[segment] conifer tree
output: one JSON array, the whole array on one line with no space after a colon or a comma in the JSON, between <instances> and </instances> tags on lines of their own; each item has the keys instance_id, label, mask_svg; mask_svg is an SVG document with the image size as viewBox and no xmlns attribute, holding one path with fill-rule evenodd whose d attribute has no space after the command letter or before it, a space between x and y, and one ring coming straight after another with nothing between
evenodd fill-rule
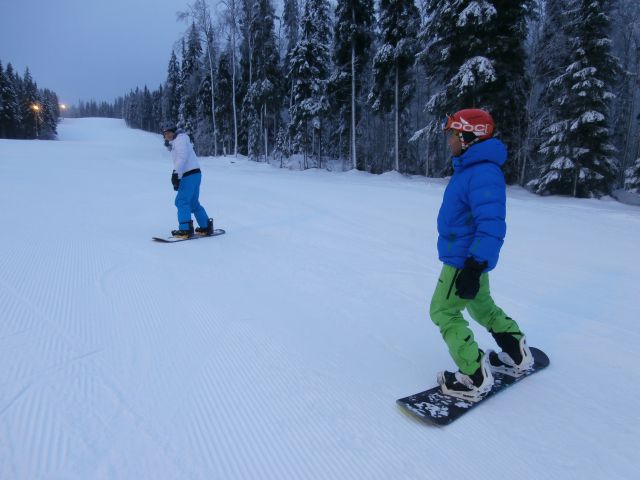
<instances>
[{"instance_id":1,"label":"conifer tree","mask_svg":"<svg viewBox=\"0 0 640 480\"><path fill-rule=\"evenodd\" d=\"M174 51L172 51L167 71L167 77L163 94L162 115L164 121L177 122L179 115L180 99L179 95L180 89L180 67Z\"/></svg>"},{"instance_id":2,"label":"conifer tree","mask_svg":"<svg viewBox=\"0 0 640 480\"><path fill-rule=\"evenodd\" d=\"M4 73L4 85L0 88L0 93L3 103L3 110L0 116L0 133L4 132L5 138L18 138L19 132L19 127L22 119L19 102L18 94L16 86L16 76L13 70L12 64L8 63Z\"/></svg>"},{"instance_id":3,"label":"conifer tree","mask_svg":"<svg viewBox=\"0 0 640 480\"><path fill-rule=\"evenodd\" d=\"M21 126L21 138L38 138L40 133L40 128L42 112L41 100L38 93L37 85L34 81L28 68L27 68L21 83L20 100L20 105L22 121Z\"/></svg>"},{"instance_id":4,"label":"conifer tree","mask_svg":"<svg viewBox=\"0 0 640 480\"><path fill-rule=\"evenodd\" d=\"M232 61L233 56L229 49L220 55L217 70L218 81L214 90L216 109L216 114L219 121L219 128L223 150L223 156L233 152L234 144L233 98L233 94Z\"/></svg>"},{"instance_id":5,"label":"conifer tree","mask_svg":"<svg viewBox=\"0 0 640 480\"><path fill-rule=\"evenodd\" d=\"M545 136L540 151L544 156L544 164L540 178L530 182L529 186L538 194L561 194L582 197L599 197L610 193L618 167L609 127L609 103L613 96L611 87L618 70L617 60L611 55L610 20L607 13L610 9L610 0L572 0L567 2L563 13L564 21L563 25L570 46L564 71L549 83L549 87L554 95L555 121L542 132Z\"/></svg>"},{"instance_id":6,"label":"conifer tree","mask_svg":"<svg viewBox=\"0 0 640 480\"><path fill-rule=\"evenodd\" d=\"M179 126L188 134L193 138L197 128L197 97L199 90L202 77L202 68L201 64L202 48L199 36L194 23L189 30L181 67L181 90L179 116Z\"/></svg>"},{"instance_id":7,"label":"conifer tree","mask_svg":"<svg viewBox=\"0 0 640 480\"><path fill-rule=\"evenodd\" d=\"M626 190L640 194L640 156L634 164L629 167L625 170L625 174L624 187Z\"/></svg>"},{"instance_id":8,"label":"conifer tree","mask_svg":"<svg viewBox=\"0 0 640 480\"><path fill-rule=\"evenodd\" d=\"M41 121L40 126L39 138L48 140L55 139L57 132L57 123L59 116L59 103L57 95L53 92L47 89L39 91L39 96L41 100L41 108L42 108L40 116Z\"/></svg>"},{"instance_id":9,"label":"conifer tree","mask_svg":"<svg viewBox=\"0 0 640 480\"><path fill-rule=\"evenodd\" d=\"M299 19L298 0L284 0L282 17L287 46L286 49L283 68L285 72L289 70L289 59L291 52L297 43L299 34Z\"/></svg>"},{"instance_id":10,"label":"conifer tree","mask_svg":"<svg viewBox=\"0 0 640 480\"><path fill-rule=\"evenodd\" d=\"M285 83L282 89L287 93L283 100L283 106L288 109L291 109L293 102L293 86L295 81L295 77L288 75L291 70L290 65L290 61L293 50L298 43L300 27L300 13L298 0L284 0L282 19L286 41L286 51L284 55L282 71L285 73ZM277 135L278 150L282 151L285 144L290 146L289 134L283 125Z\"/></svg>"},{"instance_id":11,"label":"conifer tree","mask_svg":"<svg viewBox=\"0 0 640 480\"><path fill-rule=\"evenodd\" d=\"M373 64L374 83L368 98L374 112L387 113L394 112L394 169L400 172L401 136L403 149L406 144L405 138L407 134L406 128L401 125L402 118L413 95L412 80L412 68L414 63L417 46L415 39L419 29L419 13L413 0L380 0L380 44L374 57Z\"/></svg>"},{"instance_id":12,"label":"conifer tree","mask_svg":"<svg viewBox=\"0 0 640 480\"><path fill-rule=\"evenodd\" d=\"M308 155L316 153L318 158L318 165L321 165L322 157L321 141L323 122L329 108L329 104L326 95L326 84L330 71L330 25L328 0L307 0L305 4L301 24L300 37L290 56L290 77L294 78L293 95L293 101L290 111L290 132L293 150L304 154L305 169L307 167Z\"/></svg>"},{"instance_id":13,"label":"conifer tree","mask_svg":"<svg viewBox=\"0 0 640 480\"><path fill-rule=\"evenodd\" d=\"M525 68L527 25L533 2L529 0L514 2L507 0L479 0L475 1L439 0L427 0L424 15L428 20L419 33L425 47L419 55L427 73L427 82L440 87L428 102L427 109L435 117L430 126L431 133L439 132L443 116L464 108L483 108L491 113L497 125L497 134L507 145L511 159L505 167L507 179L514 182L517 178L517 166L521 153L520 146L527 130L526 119L526 93L528 86Z\"/></svg>"},{"instance_id":14,"label":"conifer tree","mask_svg":"<svg viewBox=\"0 0 640 480\"><path fill-rule=\"evenodd\" d=\"M334 34L334 43L333 56L335 68L330 80L330 85L333 101L339 122L336 132L339 138L345 138L349 141L340 143L349 145L346 149L339 147L339 154L348 153L351 159L352 168L357 168L357 133L356 128L359 117L357 106L363 87L363 72L369 61L369 52L372 41L372 30L374 22L374 13L373 0L339 0L335 9L336 23Z\"/></svg>"},{"instance_id":15,"label":"conifer tree","mask_svg":"<svg viewBox=\"0 0 640 480\"><path fill-rule=\"evenodd\" d=\"M242 112L243 122L247 129L247 136L248 156L254 159L258 159L262 153L266 159L268 155L269 145L273 143L277 126L277 117L280 105L279 97L280 85L279 55L276 43L275 30L275 13L271 0L254 0L246 3L244 32L245 38L244 63L248 70L245 77L247 92L244 98Z\"/></svg>"}]
</instances>

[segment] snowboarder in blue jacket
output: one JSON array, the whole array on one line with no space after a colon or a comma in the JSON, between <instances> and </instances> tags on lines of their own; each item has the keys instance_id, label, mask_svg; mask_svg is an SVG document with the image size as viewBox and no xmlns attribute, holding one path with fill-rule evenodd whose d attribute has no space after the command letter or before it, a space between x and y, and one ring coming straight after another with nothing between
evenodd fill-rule
<instances>
[{"instance_id":1,"label":"snowboarder in blue jacket","mask_svg":"<svg viewBox=\"0 0 640 480\"><path fill-rule=\"evenodd\" d=\"M202 175L199 166L198 160L188 135L178 130L176 125L171 122L167 122L162 125L162 131L166 146L170 149L174 167L171 178L172 185L177 194L175 200L179 225L178 229L171 232L174 237L188 238L196 234L204 236L213 235L213 219L209 218L205 210L199 202L199 193ZM200 226L194 230L193 226L192 213Z\"/></svg>"},{"instance_id":2,"label":"snowboarder in blue jacket","mask_svg":"<svg viewBox=\"0 0 640 480\"><path fill-rule=\"evenodd\" d=\"M533 358L518 324L504 313L494 302L490 294L488 272L497 266L500 251L506 232L506 186L501 167L507 159L506 145L493 136L495 125L490 113L479 109L464 109L448 117L444 128L448 135L447 142L451 151L454 173L445 191L438 217L438 253L443 266L430 306L430 316L439 329L459 370L455 372L444 371L437 375L443 393L472 401L479 401L490 391L493 384L492 370L515 376L520 375L532 366ZM480 350L467 321L461 313L465 308L472 318L488 330L502 350L498 353Z\"/></svg>"}]
</instances>

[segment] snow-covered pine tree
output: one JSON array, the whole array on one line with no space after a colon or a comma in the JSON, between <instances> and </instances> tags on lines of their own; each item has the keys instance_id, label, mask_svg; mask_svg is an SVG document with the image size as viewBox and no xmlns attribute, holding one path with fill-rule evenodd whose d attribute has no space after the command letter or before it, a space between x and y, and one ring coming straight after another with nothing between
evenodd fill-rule
<instances>
[{"instance_id":1,"label":"snow-covered pine tree","mask_svg":"<svg viewBox=\"0 0 640 480\"><path fill-rule=\"evenodd\" d=\"M306 0L301 21L300 37L290 56L290 67L289 76L294 79L293 94L293 103L290 110L290 132L293 150L304 154L304 168L308 167L308 155L316 155L319 167L322 162L322 153L321 142L323 121L329 108L326 92L326 84L330 70L330 39L331 25L329 15L329 0Z\"/></svg>"},{"instance_id":2,"label":"snow-covered pine tree","mask_svg":"<svg viewBox=\"0 0 640 480\"><path fill-rule=\"evenodd\" d=\"M217 138L217 132L214 136L211 107L212 83L210 72L205 69L197 98L197 127L194 136L194 145L197 145L197 153L202 156L217 155L217 150L215 146L215 138ZM213 74L217 76L217 71Z\"/></svg>"},{"instance_id":3,"label":"snow-covered pine tree","mask_svg":"<svg viewBox=\"0 0 640 480\"><path fill-rule=\"evenodd\" d=\"M428 0L425 6L425 22L419 34L424 47L418 57L423 62L428 82L441 87L430 99L426 109L436 117L432 123L433 131L440 131L442 117L463 108L478 107L486 107L478 102L477 94L489 84L496 81L497 75L493 64L486 54L489 46L484 32L492 29L488 26L496 20L497 12L492 3L486 1Z\"/></svg>"},{"instance_id":4,"label":"snow-covered pine tree","mask_svg":"<svg viewBox=\"0 0 640 480\"><path fill-rule=\"evenodd\" d=\"M480 95L481 101L488 106L497 125L500 138L507 146L509 154L509 160L504 167L505 178L510 184L517 181L520 166L526 157L526 152L521 148L528 129L526 105L530 82L526 70L527 53L525 49L528 30L528 18L531 14L534 4L533 0L492 0L497 13L495 20L494 34L490 44L490 54L497 76L496 81L487 85L487 90Z\"/></svg>"},{"instance_id":5,"label":"snow-covered pine tree","mask_svg":"<svg viewBox=\"0 0 640 480\"><path fill-rule=\"evenodd\" d=\"M609 103L613 96L611 87L619 70L617 59L611 55L610 22L608 14L611 4L610 0L571 0L566 3L563 13L563 26L570 46L567 66L561 74L550 82L549 87L555 95L555 121L543 131L543 141L540 151L544 157L544 164L540 178L529 182L529 187L539 194L560 194L578 197L598 197L609 194L618 168L609 128Z\"/></svg>"},{"instance_id":6,"label":"snow-covered pine tree","mask_svg":"<svg viewBox=\"0 0 640 480\"><path fill-rule=\"evenodd\" d=\"M14 71L12 66L9 62L5 70L0 61L0 138L27 138L54 139L56 135L57 123L59 116L59 107L57 94L48 89L38 89L37 84L33 79L27 67L23 80Z\"/></svg>"},{"instance_id":7,"label":"snow-covered pine tree","mask_svg":"<svg viewBox=\"0 0 640 480\"><path fill-rule=\"evenodd\" d=\"M0 60L0 138L5 138L4 129L3 119L3 115L5 108L5 102L4 98L2 94L6 87L6 81L2 64Z\"/></svg>"},{"instance_id":8,"label":"snow-covered pine tree","mask_svg":"<svg viewBox=\"0 0 640 480\"><path fill-rule=\"evenodd\" d=\"M172 51L167 70L167 77L163 93L162 114L162 120L165 121L177 122L179 115L180 99L179 95L180 89L180 67L174 50Z\"/></svg>"},{"instance_id":9,"label":"snow-covered pine tree","mask_svg":"<svg viewBox=\"0 0 640 480\"><path fill-rule=\"evenodd\" d=\"M300 28L300 3L296 0L284 0L281 24L281 33L284 38L280 38L280 53L282 57L282 72L284 73L282 87L282 98L281 111L284 117L284 122L279 125L275 141L275 153L280 159L280 167L284 167L284 158L289 158L292 152L292 146L291 137L289 129L289 116L293 103L293 90L295 78L289 74L291 71L290 61L293 50L298 43ZM285 45L283 49L283 42Z\"/></svg>"},{"instance_id":10,"label":"snow-covered pine tree","mask_svg":"<svg viewBox=\"0 0 640 480\"><path fill-rule=\"evenodd\" d=\"M563 13L566 0L546 0L544 4L544 9L542 13L542 31L538 53L535 60L536 68L539 73L538 80L546 85L553 79L561 75L566 67L569 47L568 40L564 26L564 17ZM552 102L554 97L551 89L545 88L541 99L544 107L548 110L547 115L553 110Z\"/></svg>"},{"instance_id":11,"label":"snow-covered pine tree","mask_svg":"<svg viewBox=\"0 0 640 480\"><path fill-rule=\"evenodd\" d=\"M0 116L0 133L4 132L5 138L17 138L21 121L21 113L19 107L19 101L18 94L15 83L15 74L11 63L8 63L4 73L4 80L3 84L0 88L0 93L3 103L3 110Z\"/></svg>"},{"instance_id":12,"label":"snow-covered pine tree","mask_svg":"<svg viewBox=\"0 0 640 480\"><path fill-rule=\"evenodd\" d=\"M196 144L203 142L213 146L213 155L217 156L218 142L218 134L217 119L215 113L215 97L211 93L212 87L217 81L216 70L217 58L217 33L214 29L209 5L206 0L195 0L189 6L188 10L179 14L178 19L192 19L204 45L204 53L202 61L203 70L202 75L209 77L209 94L207 97L210 103L208 104L209 112L206 117L212 124L208 127L204 127L200 124L203 120L203 116L199 114L197 130L200 132L195 142ZM203 137L205 129L208 133L213 138L207 138ZM202 145L200 150L208 152L208 148ZM197 110L205 112L197 106Z\"/></svg>"},{"instance_id":13,"label":"snow-covered pine tree","mask_svg":"<svg viewBox=\"0 0 640 480\"><path fill-rule=\"evenodd\" d=\"M39 137L42 139L55 139L57 132L57 123L59 115L59 103L57 95L49 89L44 89L38 92L41 100L41 109L40 120L41 118Z\"/></svg>"},{"instance_id":14,"label":"snow-covered pine tree","mask_svg":"<svg viewBox=\"0 0 640 480\"><path fill-rule=\"evenodd\" d=\"M335 67L329 82L335 113L339 119L339 123L335 133L339 137L338 148L340 155L350 155L352 168L357 168L357 132L356 127L359 117L358 106L363 87L363 71L369 60L369 52L372 41L372 32L374 21L374 9L373 0L338 0L335 12L336 22L334 33L333 59Z\"/></svg>"},{"instance_id":15,"label":"snow-covered pine tree","mask_svg":"<svg viewBox=\"0 0 640 480\"><path fill-rule=\"evenodd\" d=\"M518 156L521 139L526 135L526 96L527 84L525 68L525 44L527 33L526 23L533 1L485 0L468 1L452 0L428 0L425 6L425 22L419 36L425 48L419 54L427 75L427 82L440 87L427 103L427 109L434 117L427 131L438 136L443 116L464 108L484 108L492 114L497 125L497 133L507 145L512 156ZM508 180L515 181L517 177L516 161L511 160L505 168Z\"/></svg>"},{"instance_id":16,"label":"snow-covered pine tree","mask_svg":"<svg viewBox=\"0 0 640 480\"><path fill-rule=\"evenodd\" d=\"M240 0L221 0L221 3L224 7L223 14L225 19L225 23L229 30L230 67L231 69L231 97L233 125L233 153L237 157L238 149L238 141L239 135L238 126L237 97L238 93L237 64L237 42L239 27L239 20L241 16Z\"/></svg>"},{"instance_id":17,"label":"snow-covered pine tree","mask_svg":"<svg viewBox=\"0 0 640 480\"><path fill-rule=\"evenodd\" d=\"M262 82L258 81L254 81L249 86L242 103L241 115L243 123L246 127L247 139L247 154L249 158L255 161L259 161L261 149L261 136L262 130L260 120L260 113L257 108L261 104L263 99ZM270 86L267 83L267 88Z\"/></svg>"},{"instance_id":18,"label":"snow-covered pine tree","mask_svg":"<svg viewBox=\"0 0 640 480\"><path fill-rule=\"evenodd\" d=\"M238 115L237 126L238 151L244 154L248 154L248 134L247 115L242 112L245 99L250 86L253 81L253 64L254 56L251 54L255 44L253 26L257 19L258 0L237 0L240 4L238 15L238 29L240 33L239 50L239 76L236 87L236 96L238 103L236 106Z\"/></svg>"},{"instance_id":19,"label":"snow-covered pine tree","mask_svg":"<svg viewBox=\"0 0 640 480\"><path fill-rule=\"evenodd\" d=\"M283 33L286 44L286 48L284 52L282 70L285 75L284 81L282 86L283 92L282 107L288 112L284 115L288 116L293 104L293 90L295 78L288 73L291 72L290 63L292 52L298 42L300 27L300 10L298 0L284 0L282 16L282 21ZM291 138L288 126L289 119L287 117L285 124L281 124L276 135L275 146L277 152L280 156L280 164L281 168L284 166L283 157L288 159L291 154Z\"/></svg>"},{"instance_id":20,"label":"snow-covered pine tree","mask_svg":"<svg viewBox=\"0 0 640 480\"><path fill-rule=\"evenodd\" d=\"M139 105L140 109L141 124L141 128L146 131L151 131L152 121L152 98L151 93L145 84L142 93L142 100Z\"/></svg>"},{"instance_id":21,"label":"snow-covered pine tree","mask_svg":"<svg viewBox=\"0 0 640 480\"><path fill-rule=\"evenodd\" d=\"M162 111L164 91L163 86L160 84L157 90L152 91L151 96L152 105L151 118L151 132L160 132L160 127L163 121L163 115ZM110 106L111 112L111 116L115 116L115 112L113 112L113 106Z\"/></svg>"},{"instance_id":22,"label":"snow-covered pine tree","mask_svg":"<svg viewBox=\"0 0 640 480\"><path fill-rule=\"evenodd\" d=\"M21 125L21 137L30 139L39 137L39 133L40 125L42 121L41 116L41 100L38 94L38 90L37 85L34 81L28 68L27 67L21 83L20 94L20 102L19 107L21 111L22 122Z\"/></svg>"},{"instance_id":23,"label":"snow-covered pine tree","mask_svg":"<svg viewBox=\"0 0 640 480\"><path fill-rule=\"evenodd\" d=\"M133 90L129 94L125 95L124 102L123 111L124 115L124 119L128 127L133 128L139 128L136 122L136 98ZM86 115L84 110L84 106L82 102L80 102L77 109L77 117L81 117Z\"/></svg>"},{"instance_id":24,"label":"snow-covered pine tree","mask_svg":"<svg viewBox=\"0 0 640 480\"><path fill-rule=\"evenodd\" d=\"M636 0L617 0L614 5L614 9L611 14L612 22L613 53L620 58L621 66L621 74L615 91L617 98L612 104L612 125L617 126L613 130L613 139L618 151L618 157L620 161L620 184L624 184L626 170L632 166L638 154L636 139L640 136L640 122L635 121L640 113L640 3Z\"/></svg>"},{"instance_id":25,"label":"snow-covered pine tree","mask_svg":"<svg viewBox=\"0 0 640 480\"><path fill-rule=\"evenodd\" d=\"M624 188L629 191L640 194L640 156L634 164L627 168L625 171Z\"/></svg>"},{"instance_id":26,"label":"snow-covered pine tree","mask_svg":"<svg viewBox=\"0 0 640 480\"><path fill-rule=\"evenodd\" d=\"M202 48L197 30L193 23L189 30L181 67L181 88L179 116L179 125L192 139L197 127L197 108L196 101L199 90L202 77L202 68L201 64Z\"/></svg>"},{"instance_id":27,"label":"snow-covered pine tree","mask_svg":"<svg viewBox=\"0 0 640 480\"><path fill-rule=\"evenodd\" d=\"M522 160L518 166L518 183L523 186L537 170L539 141L540 131L552 122L548 116L554 111L551 104L553 99L549 95L549 91L546 87L550 80L559 75L566 56L566 39L563 34L561 26L561 14L562 0L535 0L529 24L530 33L528 41L527 72L529 87L526 104L527 122L527 130L522 142Z\"/></svg>"},{"instance_id":28,"label":"snow-covered pine tree","mask_svg":"<svg viewBox=\"0 0 640 480\"><path fill-rule=\"evenodd\" d=\"M220 55L217 70L217 75L218 79L214 90L216 109L216 113L219 123L219 130L223 149L222 154L226 155L234 152L234 133L233 108L232 67L231 65L233 56L230 48L225 51Z\"/></svg>"},{"instance_id":29,"label":"snow-covered pine tree","mask_svg":"<svg viewBox=\"0 0 640 480\"><path fill-rule=\"evenodd\" d=\"M289 70L289 57L291 52L297 43L298 42L299 28L299 9L297 0L284 0L282 18L284 29L284 33L286 40L286 50L284 58L284 63L283 67L285 72Z\"/></svg>"},{"instance_id":30,"label":"snow-covered pine tree","mask_svg":"<svg viewBox=\"0 0 640 480\"><path fill-rule=\"evenodd\" d=\"M416 37L420 26L420 16L413 0L380 0L379 9L380 43L373 59L373 85L368 97L368 101L375 112L387 113L394 112L394 170L400 171L401 141L402 136L402 149L406 150L407 129L401 125L401 119L413 95L412 80L411 75L417 49Z\"/></svg>"},{"instance_id":31,"label":"snow-covered pine tree","mask_svg":"<svg viewBox=\"0 0 640 480\"><path fill-rule=\"evenodd\" d=\"M256 0L247 4L247 9L245 13L245 44L252 47L245 51L248 56L245 60L245 64L249 69L247 79L247 93L243 102L243 122L247 128L247 135L248 157L258 160L262 155L266 161L269 151L269 146L274 142L280 104L279 93L281 83L279 65L279 56L275 33L275 12L271 0Z\"/></svg>"}]
</instances>

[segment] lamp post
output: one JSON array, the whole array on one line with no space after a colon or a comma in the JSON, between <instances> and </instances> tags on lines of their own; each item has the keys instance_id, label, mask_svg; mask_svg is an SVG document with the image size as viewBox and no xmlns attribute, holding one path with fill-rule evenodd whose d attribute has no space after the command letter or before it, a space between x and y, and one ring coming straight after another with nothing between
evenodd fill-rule
<instances>
[{"instance_id":1,"label":"lamp post","mask_svg":"<svg viewBox=\"0 0 640 480\"><path fill-rule=\"evenodd\" d=\"M33 104L31 107L34 112L35 119L36 137L37 138L39 137L38 128L38 119L40 110L40 106L37 104Z\"/></svg>"},{"instance_id":2,"label":"lamp post","mask_svg":"<svg viewBox=\"0 0 640 480\"><path fill-rule=\"evenodd\" d=\"M65 112L67 108L66 104L60 102L59 107L61 113L60 116L62 117L64 112Z\"/></svg>"}]
</instances>

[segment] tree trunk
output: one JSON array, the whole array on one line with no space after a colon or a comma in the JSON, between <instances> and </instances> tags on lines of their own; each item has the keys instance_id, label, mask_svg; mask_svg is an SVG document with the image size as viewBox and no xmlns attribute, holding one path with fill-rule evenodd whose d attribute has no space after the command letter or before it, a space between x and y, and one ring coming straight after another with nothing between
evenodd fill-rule
<instances>
[{"instance_id":1,"label":"tree trunk","mask_svg":"<svg viewBox=\"0 0 640 480\"><path fill-rule=\"evenodd\" d=\"M395 69L395 171L399 172L399 110L399 70L396 62Z\"/></svg>"},{"instance_id":2,"label":"tree trunk","mask_svg":"<svg viewBox=\"0 0 640 480\"><path fill-rule=\"evenodd\" d=\"M264 132L264 143L265 159L265 163L269 162L268 161L268 138L267 136L268 132L267 121L267 117L266 104L263 105L264 114L263 119L264 117L264 124L263 122Z\"/></svg>"},{"instance_id":3,"label":"tree trunk","mask_svg":"<svg viewBox=\"0 0 640 480\"><path fill-rule=\"evenodd\" d=\"M211 111L213 126L214 148L214 156L217 156L217 129L215 115L215 100L214 89L213 66L213 61L211 53L211 46L208 44L207 49L209 62L209 66L211 82ZM208 40L208 34L207 37Z\"/></svg>"},{"instance_id":4,"label":"tree trunk","mask_svg":"<svg viewBox=\"0 0 640 480\"><path fill-rule=\"evenodd\" d=\"M634 149L632 137L633 129L633 118L635 111L637 93L637 88L640 87L640 45L636 51L636 71L634 83L636 88L631 87L631 104L628 111L627 125L626 130L627 130L622 162L620 170L620 182L623 187L624 183L624 173L626 168L633 163L637 157L635 158L629 158L629 154L633 157ZM638 155L640 155L640 141L638 144Z\"/></svg>"},{"instance_id":5,"label":"tree trunk","mask_svg":"<svg viewBox=\"0 0 640 480\"><path fill-rule=\"evenodd\" d=\"M356 110L355 112L356 105L355 98L356 94L355 71L356 56L355 47L355 40L352 38L351 47L351 119L351 141L352 163L353 169L357 169L356 139ZM355 26L355 9L352 7L352 21Z\"/></svg>"},{"instance_id":6,"label":"tree trunk","mask_svg":"<svg viewBox=\"0 0 640 480\"><path fill-rule=\"evenodd\" d=\"M235 38L233 43L232 66L232 106L233 112L234 134L234 156L237 157L238 151L238 135L237 118L236 95L236 83L235 68L236 64L235 53Z\"/></svg>"},{"instance_id":7,"label":"tree trunk","mask_svg":"<svg viewBox=\"0 0 640 480\"><path fill-rule=\"evenodd\" d=\"M238 137L237 118L236 95L236 22L237 24L236 15L236 7L235 0L230 0L232 28L231 38L232 44L232 106L233 112L234 134L234 157L237 158L238 150Z\"/></svg>"}]
</instances>

